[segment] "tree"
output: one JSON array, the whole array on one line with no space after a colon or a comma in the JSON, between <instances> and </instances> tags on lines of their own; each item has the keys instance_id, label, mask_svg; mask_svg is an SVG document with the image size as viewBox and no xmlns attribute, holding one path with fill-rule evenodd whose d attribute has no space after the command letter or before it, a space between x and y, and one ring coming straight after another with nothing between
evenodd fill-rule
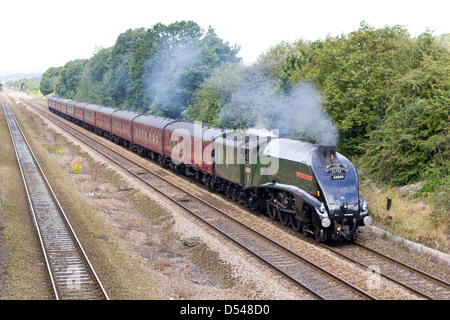
<instances>
[{"instance_id":1,"label":"tree","mask_svg":"<svg viewBox=\"0 0 450 320\"><path fill-rule=\"evenodd\" d=\"M43 95L47 95L54 92L56 87L56 83L58 82L59 73L61 69L62 68L51 67L44 73L40 82L40 90Z\"/></svg>"},{"instance_id":2,"label":"tree","mask_svg":"<svg viewBox=\"0 0 450 320\"><path fill-rule=\"evenodd\" d=\"M210 76L214 69L227 62L235 62L240 60L236 56L239 48L231 46L217 37L212 27L205 33L196 22L188 21L180 21L167 26L159 24L148 30L144 41L136 47L132 69L136 76L137 81L141 84L141 91L136 92L137 101L145 101L150 113L176 118L180 118L182 113L188 106L188 102L206 78Z\"/></svg>"},{"instance_id":3,"label":"tree","mask_svg":"<svg viewBox=\"0 0 450 320\"><path fill-rule=\"evenodd\" d=\"M106 104L111 103L109 96L108 90L110 83L111 55L112 49L112 48L103 49L99 51L91 57L86 65L82 75L76 98L78 100L99 104Z\"/></svg>"},{"instance_id":4,"label":"tree","mask_svg":"<svg viewBox=\"0 0 450 320\"><path fill-rule=\"evenodd\" d=\"M415 182L422 179L440 181L444 183L445 178L450 176L450 165L448 161L450 157L450 133L449 129L450 111L450 52L432 41L427 43L427 48L422 47L419 67L411 70L394 81L392 90L394 94L388 106L385 118L380 127L369 134L369 140L363 145L367 151L363 158L369 171L380 179L395 185L401 185Z\"/></svg>"},{"instance_id":5,"label":"tree","mask_svg":"<svg viewBox=\"0 0 450 320\"><path fill-rule=\"evenodd\" d=\"M238 87L242 72L244 67L240 64L236 63L225 63L214 70L211 76L205 79L199 87L194 93L188 103L188 107L184 110L182 114L185 119L193 121L201 121L204 123L212 126L217 125L222 125L227 126L226 122L219 118L219 114L225 109L232 99L232 95Z\"/></svg>"},{"instance_id":6,"label":"tree","mask_svg":"<svg viewBox=\"0 0 450 320\"><path fill-rule=\"evenodd\" d=\"M88 60L86 59L79 59L68 62L64 65L60 71L58 81L56 84L56 88L55 93L60 96L70 99L73 99L76 95L79 88L82 73L86 64Z\"/></svg>"},{"instance_id":7,"label":"tree","mask_svg":"<svg viewBox=\"0 0 450 320\"><path fill-rule=\"evenodd\" d=\"M111 52L108 75L107 94L105 101L106 104L118 107L128 107L130 103L129 100L130 92L133 90L135 78L132 72L130 71L134 48L144 39L146 31L143 27L136 29L130 29L120 35L119 36Z\"/></svg>"}]
</instances>

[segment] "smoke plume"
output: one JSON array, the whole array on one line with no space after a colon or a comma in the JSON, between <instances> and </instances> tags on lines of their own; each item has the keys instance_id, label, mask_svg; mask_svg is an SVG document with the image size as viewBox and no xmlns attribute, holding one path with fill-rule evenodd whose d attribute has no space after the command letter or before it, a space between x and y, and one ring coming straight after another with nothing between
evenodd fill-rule
<instances>
[{"instance_id":1,"label":"smoke plume","mask_svg":"<svg viewBox=\"0 0 450 320\"><path fill-rule=\"evenodd\" d=\"M294 138L324 145L336 145L338 141L338 134L336 128L322 109L323 99L320 93L312 84L301 82L293 86L289 92L280 92L278 79L264 75L254 68L247 67L240 74L239 81L230 100L222 109L218 119L220 124L226 127L243 128L243 127L259 129L276 130L280 137Z\"/></svg>"},{"instance_id":2,"label":"smoke plume","mask_svg":"<svg viewBox=\"0 0 450 320\"><path fill-rule=\"evenodd\" d=\"M255 128L260 129L277 130L280 137L295 138L324 145L336 145L338 141L338 134L336 128L323 111L322 106L324 102L320 93L312 84L301 82L295 85L287 93L279 90L279 80L261 73L256 66L246 66L240 65L237 69L235 64L226 64L216 69L210 78L219 86L228 86L221 91L233 92L220 103L220 111L217 117L216 124L225 128L244 129ZM152 60L147 71L147 98L150 103L150 109L153 114L167 116L173 118L180 118L182 112L186 107L191 93L200 86L203 78L199 72L202 61L202 50L189 42L180 42L174 45L169 46L158 54L157 58ZM228 78L233 79L231 83L227 84ZM229 78L225 75L229 71Z\"/></svg>"},{"instance_id":3,"label":"smoke plume","mask_svg":"<svg viewBox=\"0 0 450 320\"><path fill-rule=\"evenodd\" d=\"M191 44L186 42L169 46L164 50L159 53L157 58L152 61L147 70L146 96L150 104L150 109L153 114L167 116L173 118L180 118L181 113L186 105L189 97L189 90L192 86L196 87L197 75L192 69L201 61L201 50Z\"/></svg>"},{"instance_id":4,"label":"smoke plume","mask_svg":"<svg viewBox=\"0 0 450 320\"><path fill-rule=\"evenodd\" d=\"M297 135L304 136L322 145L337 145L338 139L338 133L335 126L326 115L322 109L323 99L320 93L312 84L306 83L297 83L288 94L284 95L279 104L273 107L276 109L275 116L272 126L280 130L280 135Z\"/></svg>"}]
</instances>

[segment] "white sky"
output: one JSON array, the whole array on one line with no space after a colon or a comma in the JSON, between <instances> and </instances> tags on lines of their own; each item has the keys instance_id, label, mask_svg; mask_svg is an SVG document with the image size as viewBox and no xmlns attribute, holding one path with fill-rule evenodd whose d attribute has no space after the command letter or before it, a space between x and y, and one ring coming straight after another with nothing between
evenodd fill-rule
<instances>
[{"instance_id":1,"label":"white sky","mask_svg":"<svg viewBox=\"0 0 450 320\"><path fill-rule=\"evenodd\" d=\"M96 46L107 47L113 46L119 34L131 28L150 28L159 22L167 24L182 20L193 20L206 30L210 24L219 37L232 44L241 46L240 55L246 63L254 62L257 57L268 49L284 40L291 42L301 38L309 40L323 39L328 35L337 36L342 33L347 34L358 29L362 19L377 28L399 24L406 27L412 36L418 35L428 28L436 35L450 32L450 1L442 0L332 0L296 0L221 0L146 0L78 0L74 1L60 0L11 0L0 3L0 75L17 71L44 71L53 66L61 66L73 59L91 57Z\"/></svg>"}]
</instances>

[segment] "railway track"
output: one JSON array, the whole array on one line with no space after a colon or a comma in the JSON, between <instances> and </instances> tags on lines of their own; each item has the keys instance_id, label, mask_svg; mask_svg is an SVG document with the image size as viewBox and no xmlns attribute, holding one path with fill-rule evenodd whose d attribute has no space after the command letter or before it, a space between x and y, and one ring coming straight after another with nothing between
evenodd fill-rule
<instances>
[{"instance_id":1,"label":"railway track","mask_svg":"<svg viewBox=\"0 0 450 320\"><path fill-rule=\"evenodd\" d=\"M297 232L286 226L280 226L285 231L301 237L311 245L318 246L334 253L338 256L350 262L376 274L403 287L419 297L430 300L450 300L450 283L431 274L407 264L357 242L341 246L334 244L318 243L307 236ZM267 217L268 222L272 220Z\"/></svg>"},{"instance_id":2,"label":"railway track","mask_svg":"<svg viewBox=\"0 0 450 320\"><path fill-rule=\"evenodd\" d=\"M49 183L26 139L8 104L2 100L2 105L25 187L30 208L43 252L55 299L59 300L72 299L82 300L99 299L108 299L108 296L94 270Z\"/></svg>"},{"instance_id":3,"label":"railway track","mask_svg":"<svg viewBox=\"0 0 450 320\"><path fill-rule=\"evenodd\" d=\"M369 268L376 266L382 276L394 282L403 286L418 295L426 299L435 300L450 300L450 283L436 277L422 270L420 270L398 260L392 258L377 251L355 242L352 246L340 248L336 250L327 246L328 249L347 259L364 267Z\"/></svg>"},{"instance_id":4,"label":"railway track","mask_svg":"<svg viewBox=\"0 0 450 320\"><path fill-rule=\"evenodd\" d=\"M226 213L169 181L163 177L104 145L82 132L80 128L68 124L63 120L30 104L27 100L23 102L48 119L125 170L158 192L246 250L294 282L317 299L376 299L367 293L292 251L275 242L262 234L238 221Z\"/></svg>"}]
</instances>

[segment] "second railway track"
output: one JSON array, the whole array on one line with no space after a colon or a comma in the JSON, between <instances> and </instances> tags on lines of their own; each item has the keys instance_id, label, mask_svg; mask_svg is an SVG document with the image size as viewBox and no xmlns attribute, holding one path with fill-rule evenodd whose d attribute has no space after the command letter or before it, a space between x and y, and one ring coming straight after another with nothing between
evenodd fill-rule
<instances>
[{"instance_id":1,"label":"second railway track","mask_svg":"<svg viewBox=\"0 0 450 320\"><path fill-rule=\"evenodd\" d=\"M359 264L364 267L370 268L371 266L375 266L380 270L380 274L386 278L401 285L420 296L427 299L434 300L450 300L450 284L447 282L419 269L413 267L405 263L385 255L361 244L355 243L353 246L336 250L328 247L331 250L351 261Z\"/></svg>"},{"instance_id":2,"label":"second railway track","mask_svg":"<svg viewBox=\"0 0 450 320\"><path fill-rule=\"evenodd\" d=\"M55 299L75 299L79 300L98 299L108 299L108 295L104 289L66 216L49 183L26 139L7 102L2 101L2 105L7 121L8 126L25 187L30 208L44 256Z\"/></svg>"}]
</instances>

